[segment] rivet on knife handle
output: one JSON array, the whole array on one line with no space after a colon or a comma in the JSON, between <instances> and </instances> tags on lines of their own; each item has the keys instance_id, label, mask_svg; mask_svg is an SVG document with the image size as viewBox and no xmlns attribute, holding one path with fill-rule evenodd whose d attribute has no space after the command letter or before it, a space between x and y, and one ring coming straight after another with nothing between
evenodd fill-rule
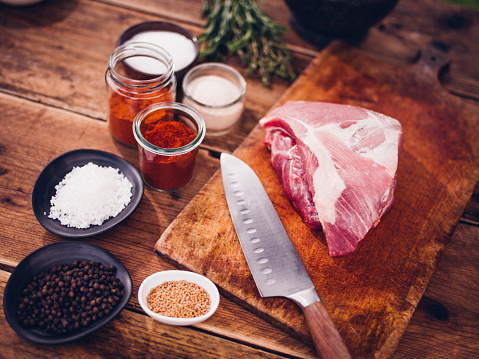
<instances>
[{"instance_id":1,"label":"rivet on knife handle","mask_svg":"<svg viewBox=\"0 0 479 359\"><path fill-rule=\"evenodd\" d=\"M308 274L275 209L261 182L255 173L246 163L231 155L223 153L221 157L221 169L226 199L233 223L254 280L262 297L282 296L292 300L302 308L316 348L323 358L350 358L349 353L331 319L320 299L315 287Z\"/></svg>"}]
</instances>

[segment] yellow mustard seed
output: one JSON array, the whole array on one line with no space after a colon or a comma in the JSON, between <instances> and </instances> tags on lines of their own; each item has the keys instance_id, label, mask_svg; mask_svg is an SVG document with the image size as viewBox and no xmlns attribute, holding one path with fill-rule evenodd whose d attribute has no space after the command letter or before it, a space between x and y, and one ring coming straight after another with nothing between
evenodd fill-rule
<instances>
[{"instance_id":1,"label":"yellow mustard seed","mask_svg":"<svg viewBox=\"0 0 479 359\"><path fill-rule=\"evenodd\" d=\"M200 286L194 283L188 282L184 280L178 281L167 281L152 289L147 297L148 307L154 312L164 316L180 318L191 318L203 315L209 312L211 300L208 293Z\"/></svg>"}]
</instances>

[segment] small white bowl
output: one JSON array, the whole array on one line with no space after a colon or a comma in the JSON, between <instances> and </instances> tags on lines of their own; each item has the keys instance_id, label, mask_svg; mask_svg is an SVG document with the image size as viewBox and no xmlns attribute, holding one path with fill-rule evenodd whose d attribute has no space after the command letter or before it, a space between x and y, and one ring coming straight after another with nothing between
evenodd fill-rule
<instances>
[{"instance_id":1,"label":"small white bowl","mask_svg":"<svg viewBox=\"0 0 479 359\"><path fill-rule=\"evenodd\" d=\"M145 279L140 286L138 293L138 300L144 312L154 319L166 324L178 326L183 326L196 324L209 318L216 310L219 304L219 293L217 288L213 282L207 278L203 276L193 272L177 270L171 270L154 273ZM197 284L207 291L211 300L209 313L193 318L177 318L160 315L149 309L147 302L147 297L152 289L168 281L179 281L184 280L188 282Z\"/></svg>"}]
</instances>

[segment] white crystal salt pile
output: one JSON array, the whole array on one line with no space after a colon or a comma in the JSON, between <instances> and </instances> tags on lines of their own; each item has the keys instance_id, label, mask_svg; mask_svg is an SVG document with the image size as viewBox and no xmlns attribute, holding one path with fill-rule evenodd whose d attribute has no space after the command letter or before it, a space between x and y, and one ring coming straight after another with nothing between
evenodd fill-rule
<instances>
[{"instance_id":1,"label":"white crystal salt pile","mask_svg":"<svg viewBox=\"0 0 479 359\"><path fill-rule=\"evenodd\" d=\"M62 225L83 229L89 228L92 225L100 225L109 218L117 216L130 202L132 195L131 190L133 186L131 182L116 168L99 166L91 162L81 167L74 167L56 187L56 194L52 197L49 218L58 219Z\"/></svg>"}]
</instances>

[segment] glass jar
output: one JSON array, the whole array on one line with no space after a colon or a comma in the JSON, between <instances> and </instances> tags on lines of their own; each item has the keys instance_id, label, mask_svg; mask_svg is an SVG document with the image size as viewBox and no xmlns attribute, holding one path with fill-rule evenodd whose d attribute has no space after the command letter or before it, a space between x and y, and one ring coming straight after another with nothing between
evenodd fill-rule
<instances>
[{"instance_id":1,"label":"glass jar","mask_svg":"<svg viewBox=\"0 0 479 359\"><path fill-rule=\"evenodd\" d=\"M152 188L159 191L175 191L183 188L189 184L193 178L196 166L198 147L205 137L205 123L197 111L180 103L159 103L150 106L139 112L133 123L133 133L138 144L141 174L145 183Z\"/></svg>"},{"instance_id":2,"label":"glass jar","mask_svg":"<svg viewBox=\"0 0 479 359\"><path fill-rule=\"evenodd\" d=\"M205 63L195 67L188 71L183 80L182 87L184 97L182 102L198 111L204 119L208 136L217 136L226 134L230 131L238 124L241 119L244 108L244 97L246 89L246 82L240 73L230 66L218 63Z\"/></svg>"},{"instance_id":3,"label":"glass jar","mask_svg":"<svg viewBox=\"0 0 479 359\"><path fill-rule=\"evenodd\" d=\"M171 102L176 100L176 80L173 61L171 55L165 50L157 45L138 42L132 42L117 47L110 57L105 77L109 94L108 127L114 138L122 143L131 146L137 145L132 129L132 125L135 117L141 110L153 104L161 102Z\"/></svg>"}]
</instances>

